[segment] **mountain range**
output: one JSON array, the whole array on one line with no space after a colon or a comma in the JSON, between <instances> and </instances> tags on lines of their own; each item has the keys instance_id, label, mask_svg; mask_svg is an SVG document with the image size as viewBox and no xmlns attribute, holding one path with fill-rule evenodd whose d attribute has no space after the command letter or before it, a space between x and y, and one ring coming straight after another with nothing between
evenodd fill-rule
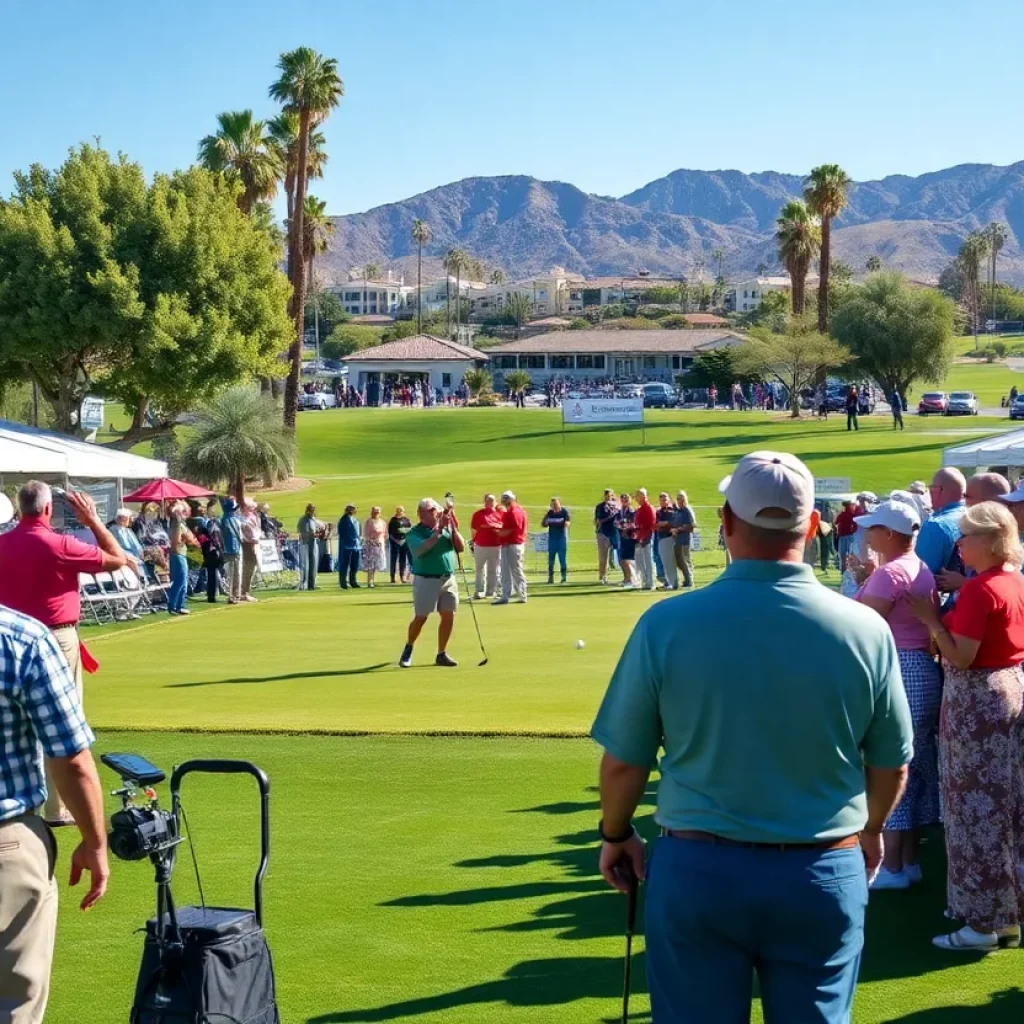
<instances>
[{"instance_id":1,"label":"mountain range","mask_svg":"<svg viewBox=\"0 0 1024 1024\"><path fill-rule=\"evenodd\" d=\"M708 171L679 169L619 198L589 194L572 185L519 175L469 178L357 214L336 217L330 251L317 259L318 270L328 283L346 281L349 269L373 263L415 280L416 250L409 233L417 217L430 225L431 240L424 250L424 280L442 276L441 255L456 245L487 266L501 268L510 280L549 271L554 265L589 276L636 274L642 268L654 275L693 275L696 261L703 259L707 277L714 274L712 251L723 250L725 274L732 279L753 273L760 263L779 269L773 234L777 213L787 200L802 194L804 176L772 172ZM994 220L1005 222L1010 234L998 262L999 279L1024 284L1024 161L1005 167L982 164L966 164L914 177L899 175L854 184L847 207L833 228L833 255L861 274L870 255L920 281L934 281L955 255L962 240L971 231Z\"/></svg>"}]
</instances>

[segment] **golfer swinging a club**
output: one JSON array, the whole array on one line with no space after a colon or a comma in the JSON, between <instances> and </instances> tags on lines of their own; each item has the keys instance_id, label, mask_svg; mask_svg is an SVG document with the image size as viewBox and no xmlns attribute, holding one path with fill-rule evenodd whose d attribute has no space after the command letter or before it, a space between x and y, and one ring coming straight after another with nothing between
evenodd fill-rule
<instances>
[{"instance_id":1,"label":"golfer swinging a club","mask_svg":"<svg viewBox=\"0 0 1024 1024\"><path fill-rule=\"evenodd\" d=\"M412 560L414 616L409 626L407 642L399 662L400 667L407 668L411 665L414 646L430 614L436 611L440 618L438 633L438 652L434 663L439 666L455 667L458 663L447 654L447 644L452 632L459 599L456 577L457 557L464 549L464 541L459 531L451 500L445 509L432 498L423 498L417 506L418 522L407 534L407 542Z\"/></svg>"}]
</instances>

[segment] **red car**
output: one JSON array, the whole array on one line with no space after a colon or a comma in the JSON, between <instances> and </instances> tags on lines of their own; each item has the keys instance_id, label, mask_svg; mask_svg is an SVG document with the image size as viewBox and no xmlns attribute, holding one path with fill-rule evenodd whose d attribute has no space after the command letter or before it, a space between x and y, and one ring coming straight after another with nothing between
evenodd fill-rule
<instances>
[{"instance_id":1,"label":"red car","mask_svg":"<svg viewBox=\"0 0 1024 1024\"><path fill-rule=\"evenodd\" d=\"M948 396L943 392L927 392L922 395L919 404L918 411L918 415L937 414L945 415L948 405Z\"/></svg>"}]
</instances>

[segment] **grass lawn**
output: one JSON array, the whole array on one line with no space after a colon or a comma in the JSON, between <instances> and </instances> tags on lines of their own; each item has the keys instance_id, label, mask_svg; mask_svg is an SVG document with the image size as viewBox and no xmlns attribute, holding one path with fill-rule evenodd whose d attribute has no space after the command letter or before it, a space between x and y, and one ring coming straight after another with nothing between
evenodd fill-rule
<instances>
[{"instance_id":1,"label":"grass lawn","mask_svg":"<svg viewBox=\"0 0 1024 1024\"><path fill-rule=\"evenodd\" d=\"M621 981L623 903L597 877L594 858L596 749L584 735L627 633L650 601L670 598L596 587L590 510L604 488L689 489L704 530L697 582L708 582L723 566L715 541L717 485L740 454L761 446L795 451L821 476L851 475L854 487L882 492L933 472L943 448L1003 421L908 421L906 432L894 434L886 417L865 417L861 432L848 435L840 418L795 423L765 414L653 413L644 444L636 428L578 429L562 440L557 412L440 409L423 411L344 410L300 416L300 474L313 482L307 490L269 495L276 512L289 522L313 499L323 518L335 520L346 503L414 506L420 496L454 490L468 510L485 490L516 489L536 524L551 494L559 493L576 516L569 587L546 587L535 563L529 605L478 609L491 664L481 669L471 619L464 609L452 648L462 665L447 672L429 667L433 636L425 634L412 671L394 669L410 612L407 587L341 592L329 576L318 593L269 592L256 605L233 608L195 603L189 620L160 617L85 633L102 669L86 681L86 710L100 737L97 750L136 750L164 767L197 756L246 757L259 763L271 776L274 850L267 885L267 923L286 1024L402 1020L426 1024L591 1022L615 1019ZM927 940L943 926L941 843L930 844L925 887L874 898L855 1021L925 1024L1019 1020L1021 994L997 996L1017 985L1022 954L1007 951L975 964L942 957ZM116 863L109 899L84 917L64 890L50 1024L112 1024L126 1020L142 941L136 933L153 906L150 866ZM194 777L185 786L207 896L213 903L246 903L256 848L256 799L247 781ZM178 902L195 899L190 866L180 857ZM636 1020L648 1019L638 948ZM62 873L74 836L62 834Z\"/></svg>"},{"instance_id":2,"label":"grass lawn","mask_svg":"<svg viewBox=\"0 0 1024 1024\"><path fill-rule=\"evenodd\" d=\"M165 768L193 756L252 758L269 772L272 782L273 851L265 891L266 927L275 962L283 1020L289 1024L410 1020L422 1024L593 1022L616 1019L621 993L623 902L596 874L593 830L598 811L593 788L597 750L584 740L196 736L103 733L97 750L138 750ZM974 962L943 956L927 939L943 926L940 843L927 845L926 883L908 893L885 893L871 901L867 947L854 1018L858 1024L1019 1021L1021 996L1006 996L985 1013L992 994L1019 986L1021 953L1009 951ZM108 898L86 916L81 914L64 884L49 1024L119 1024L127 1019L142 939L135 931L153 911L154 889L149 864L116 862ZM212 905L251 905L251 875L257 855L256 793L250 779L191 776L183 790L207 898ZM635 1021L648 1020L641 939L635 947ZM176 875L179 906L196 901L196 886L184 847ZM62 875L73 836L60 835ZM639 815L642 831L652 836L649 805Z\"/></svg>"}]
</instances>

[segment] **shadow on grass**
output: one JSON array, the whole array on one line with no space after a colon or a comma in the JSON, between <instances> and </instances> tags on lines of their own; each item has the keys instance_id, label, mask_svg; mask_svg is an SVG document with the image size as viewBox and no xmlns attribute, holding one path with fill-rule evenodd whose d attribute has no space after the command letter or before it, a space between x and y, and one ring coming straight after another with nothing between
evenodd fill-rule
<instances>
[{"instance_id":1,"label":"shadow on grass","mask_svg":"<svg viewBox=\"0 0 1024 1024\"><path fill-rule=\"evenodd\" d=\"M363 667L350 669L326 669L318 671L301 672L259 677L253 676L166 684L164 688L188 688L212 686L228 684L252 684L339 676L363 675L394 666L394 662L385 662Z\"/></svg>"},{"instance_id":2,"label":"shadow on grass","mask_svg":"<svg viewBox=\"0 0 1024 1024\"><path fill-rule=\"evenodd\" d=\"M1024 993L1019 987L994 993L991 997L990 1003L984 1006L937 1007L915 1012L908 1015L890 1019L888 1024L1009 1024L1018 1022L1024 1019Z\"/></svg>"}]
</instances>

